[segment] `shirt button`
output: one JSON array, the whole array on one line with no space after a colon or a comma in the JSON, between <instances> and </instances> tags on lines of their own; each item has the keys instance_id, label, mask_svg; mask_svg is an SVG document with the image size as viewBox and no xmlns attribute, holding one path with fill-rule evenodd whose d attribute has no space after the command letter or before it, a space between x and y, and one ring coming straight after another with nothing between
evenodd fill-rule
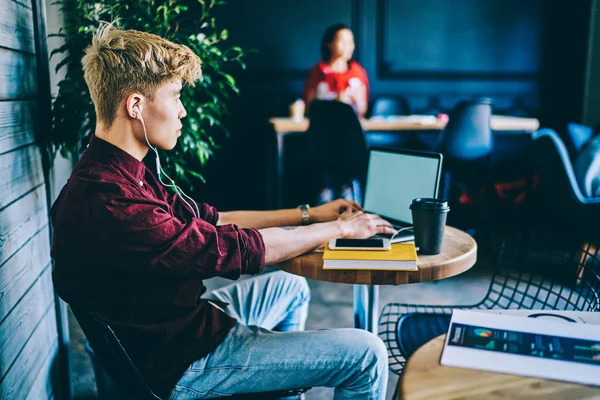
<instances>
[{"instance_id":1,"label":"shirt button","mask_svg":"<svg viewBox=\"0 0 600 400\"><path fill-rule=\"evenodd\" d=\"M143 181L141 181L139 182L140 186L143 186Z\"/></svg>"}]
</instances>

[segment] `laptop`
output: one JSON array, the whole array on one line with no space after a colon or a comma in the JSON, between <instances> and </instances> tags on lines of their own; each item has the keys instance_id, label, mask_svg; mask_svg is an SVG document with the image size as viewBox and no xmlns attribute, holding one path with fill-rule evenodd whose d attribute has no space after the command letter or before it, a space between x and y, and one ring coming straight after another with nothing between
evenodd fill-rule
<instances>
[{"instance_id":1,"label":"laptop","mask_svg":"<svg viewBox=\"0 0 600 400\"><path fill-rule=\"evenodd\" d=\"M371 148L369 152L369 158L364 197L363 208L365 212L377 214L392 224L395 229L408 228L394 236L392 243L396 243L413 240L411 211L409 207L413 199L418 197L437 198L442 164L442 155L438 153L393 149ZM379 234L374 237L392 238L392 235Z\"/></svg>"}]
</instances>

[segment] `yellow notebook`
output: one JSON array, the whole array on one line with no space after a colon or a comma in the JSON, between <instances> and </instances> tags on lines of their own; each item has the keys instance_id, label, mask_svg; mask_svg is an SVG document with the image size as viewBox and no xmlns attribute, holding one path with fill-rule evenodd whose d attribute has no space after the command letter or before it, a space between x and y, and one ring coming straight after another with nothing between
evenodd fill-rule
<instances>
[{"instance_id":1,"label":"yellow notebook","mask_svg":"<svg viewBox=\"0 0 600 400\"><path fill-rule=\"evenodd\" d=\"M417 254L414 244L408 243L397 243L392 245L392 249L385 251L357 250L330 250L326 244L323 256L323 269L373 270L408 271L417 271Z\"/></svg>"}]
</instances>

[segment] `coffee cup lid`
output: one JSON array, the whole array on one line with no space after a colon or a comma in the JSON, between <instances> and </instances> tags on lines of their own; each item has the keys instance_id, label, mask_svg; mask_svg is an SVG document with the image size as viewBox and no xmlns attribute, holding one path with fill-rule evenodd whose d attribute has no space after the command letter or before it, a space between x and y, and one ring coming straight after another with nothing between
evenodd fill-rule
<instances>
[{"instance_id":1,"label":"coffee cup lid","mask_svg":"<svg viewBox=\"0 0 600 400\"><path fill-rule=\"evenodd\" d=\"M410 206L410 210L426 210L439 211L446 212L450 210L449 206L447 201L431 198L414 198Z\"/></svg>"}]
</instances>

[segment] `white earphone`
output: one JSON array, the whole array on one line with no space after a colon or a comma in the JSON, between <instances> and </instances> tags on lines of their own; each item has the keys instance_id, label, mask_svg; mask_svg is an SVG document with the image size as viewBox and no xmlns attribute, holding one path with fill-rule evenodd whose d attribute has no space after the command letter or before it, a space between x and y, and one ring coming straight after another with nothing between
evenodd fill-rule
<instances>
[{"instance_id":1,"label":"white earphone","mask_svg":"<svg viewBox=\"0 0 600 400\"><path fill-rule=\"evenodd\" d=\"M200 218L200 214L198 205L191 197L184 193L182 189L175 184L174 180L169 177L162 168L160 164L160 160L158 152L156 148L150 144L147 134L145 124L138 106L134 106L133 110L137 118L142 123L145 139L149 147L153 150L156 155L156 166L158 178L160 183L164 186L173 188L180 197L183 202L189 207L193 214L195 218ZM161 178L161 174L168 178L171 184L165 184ZM190 200L194 205L194 209L191 205L186 199Z\"/></svg>"}]
</instances>

